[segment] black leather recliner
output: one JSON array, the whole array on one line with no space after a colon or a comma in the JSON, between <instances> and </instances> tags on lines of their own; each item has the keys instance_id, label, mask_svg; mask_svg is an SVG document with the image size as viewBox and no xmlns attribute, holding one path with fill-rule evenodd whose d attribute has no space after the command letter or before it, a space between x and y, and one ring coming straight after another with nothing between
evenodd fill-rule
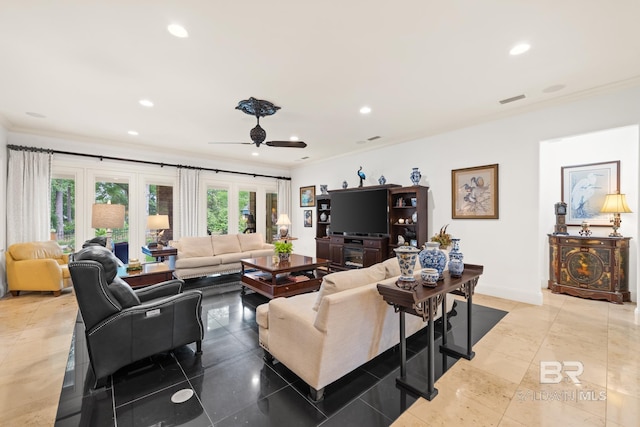
<instances>
[{"instance_id":1,"label":"black leather recliner","mask_svg":"<svg viewBox=\"0 0 640 427\"><path fill-rule=\"evenodd\" d=\"M183 281L176 279L135 290L117 276L118 259L106 248L101 246L89 246L74 254L74 261L68 264L79 308L84 322L86 339L91 364L96 380L95 386L101 386L108 376L125 366L149 356L195 342L200 355L203 335L203 325L201 319L202 292L190 291L182 293Z\"/></svg>"}]
</instances>

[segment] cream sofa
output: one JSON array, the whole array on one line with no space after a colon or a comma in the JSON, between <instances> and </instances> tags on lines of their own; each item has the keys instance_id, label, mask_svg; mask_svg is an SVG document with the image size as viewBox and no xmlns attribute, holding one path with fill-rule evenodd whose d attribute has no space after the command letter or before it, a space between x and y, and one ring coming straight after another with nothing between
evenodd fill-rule
<instances>
[{"instance_id":1,"label":"cream sofa","mask_svg":"<svg viewBox=\"0 0 640 427\"><path fill-rule=\"evenodd\" d=\"M239 272L241 268L240 260L244 258L252 258L262 256L270 256L274 254L274 246L265 242L262 234L257 233L239 234L215 235L203 237L183 237L176 241L170 241L170 245L178 250L175 265L175 276L180 279L184 279L207 276L212 274L231 273Z\"/></svg>"},{"instance_id":2,"label":"cream sofa","mask_svg":"<svg viewBox=\"0 0 640 427\"><path fill-rule=\"evenodd\" d=\"M377 290L377 283L395 283L400 273L397 259L393 258L367 268L334 273L324 276L320 291L286 298L277 298L257 307L256 316L259 327L259 344L264 350L266 360L275 358L298 376L310 386L311 398L316 401L322 399L325 386L335 381L390 348L399 343L399 315L382 298ZM406 337L410 336L428 324L417 316L407 315L406 320ZM455 299L447 298L447 312L451 311ZM442 316L439 310L437 317Z\"/></svg>"}]
</instances>

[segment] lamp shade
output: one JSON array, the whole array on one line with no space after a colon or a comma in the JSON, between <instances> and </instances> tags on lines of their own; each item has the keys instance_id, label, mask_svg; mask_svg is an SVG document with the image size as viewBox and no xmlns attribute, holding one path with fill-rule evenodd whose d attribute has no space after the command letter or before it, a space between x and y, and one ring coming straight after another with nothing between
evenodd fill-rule
<instances>
[{"instance_id":1,"label":"lamp shade","mask_svg":"<svg viewBox=\"0 0 640 427\"><path fill-rule=\"evenodd\" d=\"M291 222L287 214L280 214L276 223L276 225L290 225L291 223Z\"/></svg>"},{"instance_id":2,"label":"lamp shade","mask_svg":"<svg viewBox=\"0 0 640 427\"><path fill-rule=\"evenodd\" d=\"M93 204L92 211L92 219L91 224L92 228L120 229L124 227L125 209L125 205L121 205L106 203L108 204Z\"/></svg>"},{"instance_id":3,"label":"lamp shade","mask_svg":"<svg viewBox=\"0 0 640 427\"><path fill-rule=\"evenodd\" d=\"M169 215L161 215L152 215L148 216L147 221L147 229L152 230L162 230L170 228L169 219Z\"/></svg>"},{"instance_id":4,"label":"lamp shade","mask_svg":"<svg viewBox=\"0 0 640 427\"><path fill-rule=\"evenodd\" d=\"M601 210L602 213L630 213L632 212L628 206L625 194L607 194L604 204Z\"/></svg>"}]
</instances>

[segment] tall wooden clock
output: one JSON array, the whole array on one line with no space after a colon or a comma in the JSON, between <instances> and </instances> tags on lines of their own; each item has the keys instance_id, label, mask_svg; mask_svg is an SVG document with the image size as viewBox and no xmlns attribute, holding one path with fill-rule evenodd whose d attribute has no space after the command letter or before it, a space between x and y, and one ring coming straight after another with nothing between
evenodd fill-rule
<instances>
[{"instance_id":1,"label":"tall wooden clock","mask_svg":"<svg viewBox=\"0 0 640 427\"><path fill-rule=\"evenodd\" d=\"M554 235L568 235L566 223L567 204L563 202L559 202L555 204L555 209L556 223L554 229Z\"/></svg>"}]
</instances>

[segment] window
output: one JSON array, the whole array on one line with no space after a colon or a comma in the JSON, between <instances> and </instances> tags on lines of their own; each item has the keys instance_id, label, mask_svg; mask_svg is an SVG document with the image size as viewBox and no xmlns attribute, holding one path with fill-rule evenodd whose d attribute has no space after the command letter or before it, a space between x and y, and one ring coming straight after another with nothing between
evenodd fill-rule
<instances>
[{"instance_id":1,"label":"window","mask_svg":"<svg viewBox=\"0 0 640 427\"><path fill-rule=\"evenodd\" d=\"M75 184L75 178L69 178L61 177L59 178L53 178L51 182L51 217L50 221L51 227L51 234L50 239L58 242L65 252L71 253L75 251L75 199L76 195Z\"/></svg>"},{"instance_id":2,"label":"window","mask_svg":"<svg viewBox=\"0 0 640 427\"><path fill-rule=\"evenodd\" d=\"M129 223L128 219L129 211L129 185L127 181L122 182L104 181L96 181L95 186L95 203L108 203L121 205L125 205L125 219L123 228L117 229L113 229L111 238L113 243L128 242L129 238ZM102 235L106 235L107 229L96 229L96 236Z\"/></svg>"},{"instance_id":3,"label":"window","mask_svg":"<svg viewBox=\"0 0 640 427\"><path fill-rule=\"evenodd\" d=\"M266 227L266 233L265 240L269 243L273 243L273 237L277 234L278 230L278 226L276 224L278 216L277 207L278 200L277 199L277 193L266 192L266 209L267 215L265 215Z\"/></svg>"},{"instance_id":4,"label":"window","mask_svg":"<svg viewBox=\"0 0 640 427\"><path fill-rule=\"evenodd\" d=\"M226 189L214 188L207 188L207 234L228 234L228 192Z\"/></svg>"},{"instance_id":5,"label":"window","mask_svg":"<svg viewBox=\"0 0 640 427\"><path fill-rule=\"evenodd\" d=\"M173 239L173 226L174 222L173 213L173 186L149 184L147 187L147 216L152 215L168 215L170 229L158 230L146 230L145 243L154 242L156 241L156 232L161 232L160 239L163 243Z\"/></svg>"},{"instance_id":6,"label":"window","mask_svg":"<svg viewBox=\"0 0 640 427\"><path fill-rule=\"evenodd\" d=\"M248 191L239 191L238 195L239 211L239 218L238 231L241 233L256 233L256 192Z\"/></svg>"}]
</instances>

